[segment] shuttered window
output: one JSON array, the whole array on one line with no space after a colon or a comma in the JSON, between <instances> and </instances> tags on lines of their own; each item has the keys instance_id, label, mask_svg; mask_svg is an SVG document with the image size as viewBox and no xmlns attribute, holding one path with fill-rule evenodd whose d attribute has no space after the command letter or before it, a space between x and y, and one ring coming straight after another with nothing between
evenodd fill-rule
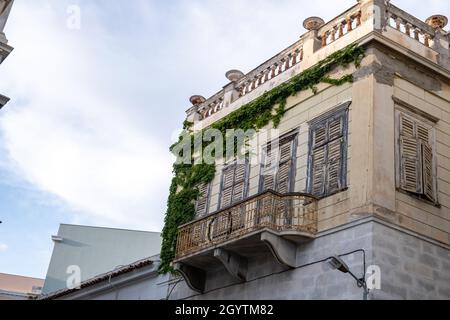
<instances>
[{"instance_id":1,"label":"shuttered window","mask_svg":"<svg viewBox=\"0 0 450 320\"><path fill-rule=\"evenodd\" d=\"M297 134L289 134L270 144L264 148L264 162L262 170L260 189L261 192L272 190L284 194L288 193L292 191L292 183L294 178L295 154L296 148Z\"/></svg>"},{"instance_id":2,"label":"shuttered window","mask_svg":"<svg viewBox=\"0 0 450 320\"><path fill-rule=\"evenodd\" d=\"M224 168L222 175L222 179L220 201L220 207L225 208L230 206L245 199L247 190L248 178L249 164L246 160L245 163L238 162L228 166Z\"/></svg>"},{"instance_id":3,"label":"shuttered window","mask_svg":"<svg viewBox=\"0 0 450 320\"><path fill-rule=\"evenodd\" d=\"M308 192L319 197L324 197L340 191L346 188L347 148L348 107L348 103L340 107L335 112L325 115L310 123L310 134L308 170Z\"/></svg>"},{"instance_id":4,"label":"shuttered window","mask_svg":"<svg viewBox=\"0 0 450 320\"><path fill-rule=\"evenodd\" d=\"M210 188L210 184L207 184L203 183L198 187L199 193L199 195L196 202L196 213L198 217L205 216L208 212L209 198Z\"/></svg>"},{"instance_id":5,"label":"shuttered window","mask_svg":"<svg viewBox=\"0 0 450 320\"><path fill-rule=\"evenodd\" d=\"M398 130L398 170L399 174L398 181L398 187L403 190L414 194L436 203L437 201L436 184L434 170L434 157L433 138L434 134L433 127L424 121L399 111L397 112Z\"/></svg>"}]
</instances>

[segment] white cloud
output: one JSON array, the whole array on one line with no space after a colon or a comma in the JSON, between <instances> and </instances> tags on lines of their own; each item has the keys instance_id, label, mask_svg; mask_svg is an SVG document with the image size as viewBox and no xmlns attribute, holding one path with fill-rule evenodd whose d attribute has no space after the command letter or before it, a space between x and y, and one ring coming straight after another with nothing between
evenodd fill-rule
<instances>
[{"instance_id":1,"label":"white cloud","mask_svg":"<svg viewBox=\"0 0 450 320\"><path fill-rule=\"evenodd\" d=\"M7 251L9 247L8 246L8 245L1 243L0 244L0 253Z\"/></svg>"},{"instance_id":2,"label":"white cloud","mask_svg":"<svg viewBox=\"0 0 450 320\"><path fill-rule=\"evenodd\" d=\"M111 83L111 90L124 80L106 79L102 77L112 75L109 70L113 64L123 63L117 56L112 56L113 61L103 62L98 56L107 55L111 49L107 34L98 26L96 39L87 38L82 34L71 33L58 25L59 21L58 11L52 6L22 5L18 2L15 14L33 28L15 28L10 34L16 47L9 66L1 78L6 79L3 84L16 99L18 103L11 103L1 119L0 125L3 135L3 144L10 158L9 168L40 189L57 196L66 202L71 209L94 222L120 226L159 229L161 225L163 204L161 199L166 192L170 175L170 158L166 147L153 137L151 132L137 126L127 112L132 114L133 106L128 104L127 97L111 91L105 83Z\"/></svg>"}]
</instances>

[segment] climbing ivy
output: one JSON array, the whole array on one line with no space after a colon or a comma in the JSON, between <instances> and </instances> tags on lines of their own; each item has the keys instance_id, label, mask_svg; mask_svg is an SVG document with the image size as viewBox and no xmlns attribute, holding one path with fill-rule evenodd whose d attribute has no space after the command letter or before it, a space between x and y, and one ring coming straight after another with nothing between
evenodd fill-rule
<instances>
[{"instance_id":1,"label":"climbing ivy","mask_svg":"<svg viewBox=\"0 0 450 320\"><path fill-rule=\"evenodd\" d=\"M329 78L329 73L335 68L341 66L345 67L352 63L358 68L364 55L364 49L355 44L334 53L314 66L293 77L288 81L265 93L259 97L211 125L210 128L218 130L225 136L228 129L258 130L272 123L276 129L285 113L286 102L288 98L303 90L310 89L316 94L318 84L325 83L337 86L353 81L353 75L345 75L338 79ZM171 265L175 255L178 227L192 221L195 216L195 200L200 196L198 186L204 183L210 183L215 177L216 169L214 164L196 164L175 164L173 168L174 177L171 184L165 219L165 226L162 233L163 242L162 244L160 273L166 273L173 272ZM193 124L186 121L184 125L184 130L192 135L191 129ZM191 152L196 148L192 138Z\"/></svg>"}]
</instances>

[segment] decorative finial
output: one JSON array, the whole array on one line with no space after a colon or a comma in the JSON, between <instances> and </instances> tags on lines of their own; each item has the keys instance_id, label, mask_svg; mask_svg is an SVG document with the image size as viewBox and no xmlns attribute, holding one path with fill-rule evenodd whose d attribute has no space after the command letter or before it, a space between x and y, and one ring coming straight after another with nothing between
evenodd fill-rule
<instances>
[{"instance_id":1,"label":"decorative finial","mask_svg":"<svg viewBox=\"0 0 450 320\"><path fill-rule=\"evenodd\" d=\"M191 102L193 106L197 106L201 104L207 100L202 96L198 95L195 95L190 98L190 102Z\"/></svg>"},{"instance_id":2,"label":"decorative finial","mask_svg":"<svg viewBox=\"0 0 450 320\"><path fill-rule=\"evenodd\" d=\"M303 27L308 30L311 31L319 30L325 23L325 22L322 18L318 17L308 17L303 23Z\"/></svg>"},{"instance_id":3,"label":"decorative finial","mask_svg":"<svg viewBox=\"0 0 450 320\"><path fill-rule=\"evenodd\" d=\"M426 20L426 23L435 29L443 29L447 26L448 22L448 18L446 16L442 15L433 15Z\"/></svg>"},{"instance_id":4,"label":"decorative finial","mask_svg":"<svg viewBox=\"0 0 450 320\"><path fill-rule=\"evenodd\" d=\"M231 82L236 82L243 78L244 76L243 72L242 72L238 70L231 70L227 72L225 76Z\"/></svg>"}]
</instances>

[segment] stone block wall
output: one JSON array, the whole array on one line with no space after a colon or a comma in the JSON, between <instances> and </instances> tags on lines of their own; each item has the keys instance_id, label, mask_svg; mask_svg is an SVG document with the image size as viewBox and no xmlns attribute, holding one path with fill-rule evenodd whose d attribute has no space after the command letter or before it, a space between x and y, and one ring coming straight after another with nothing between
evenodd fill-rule
<instances>
[{"instance_id":1,"label":"stone block wall","mask_svg":"<svg viewBox=\"0 0 450 320\"><path fill-rule=\"evenodd\" d=\"M395 228L376 220L367 219L319 235L317 239L298 247L297 259L298 269L289 269L278 264L271 255L265 254L249 262L249 281L245 283L238 283L223 270L218 270L207 275L207 285L206 294L200 295L190 290L183 281L178 283L169 299L214 300L218 299L225 300L287 300L363 300L363 291L349 275L332 270L323 260L334 255L339 255L361 249L365 250L367 267L375 265L381 268L381 290L371 290L370 299L450 299L450 249L442 245L399 228ZM343 256L343 260L347 263L356 276L360 277L364 274L362 251Z\"/></svg>"}]
</instances>

